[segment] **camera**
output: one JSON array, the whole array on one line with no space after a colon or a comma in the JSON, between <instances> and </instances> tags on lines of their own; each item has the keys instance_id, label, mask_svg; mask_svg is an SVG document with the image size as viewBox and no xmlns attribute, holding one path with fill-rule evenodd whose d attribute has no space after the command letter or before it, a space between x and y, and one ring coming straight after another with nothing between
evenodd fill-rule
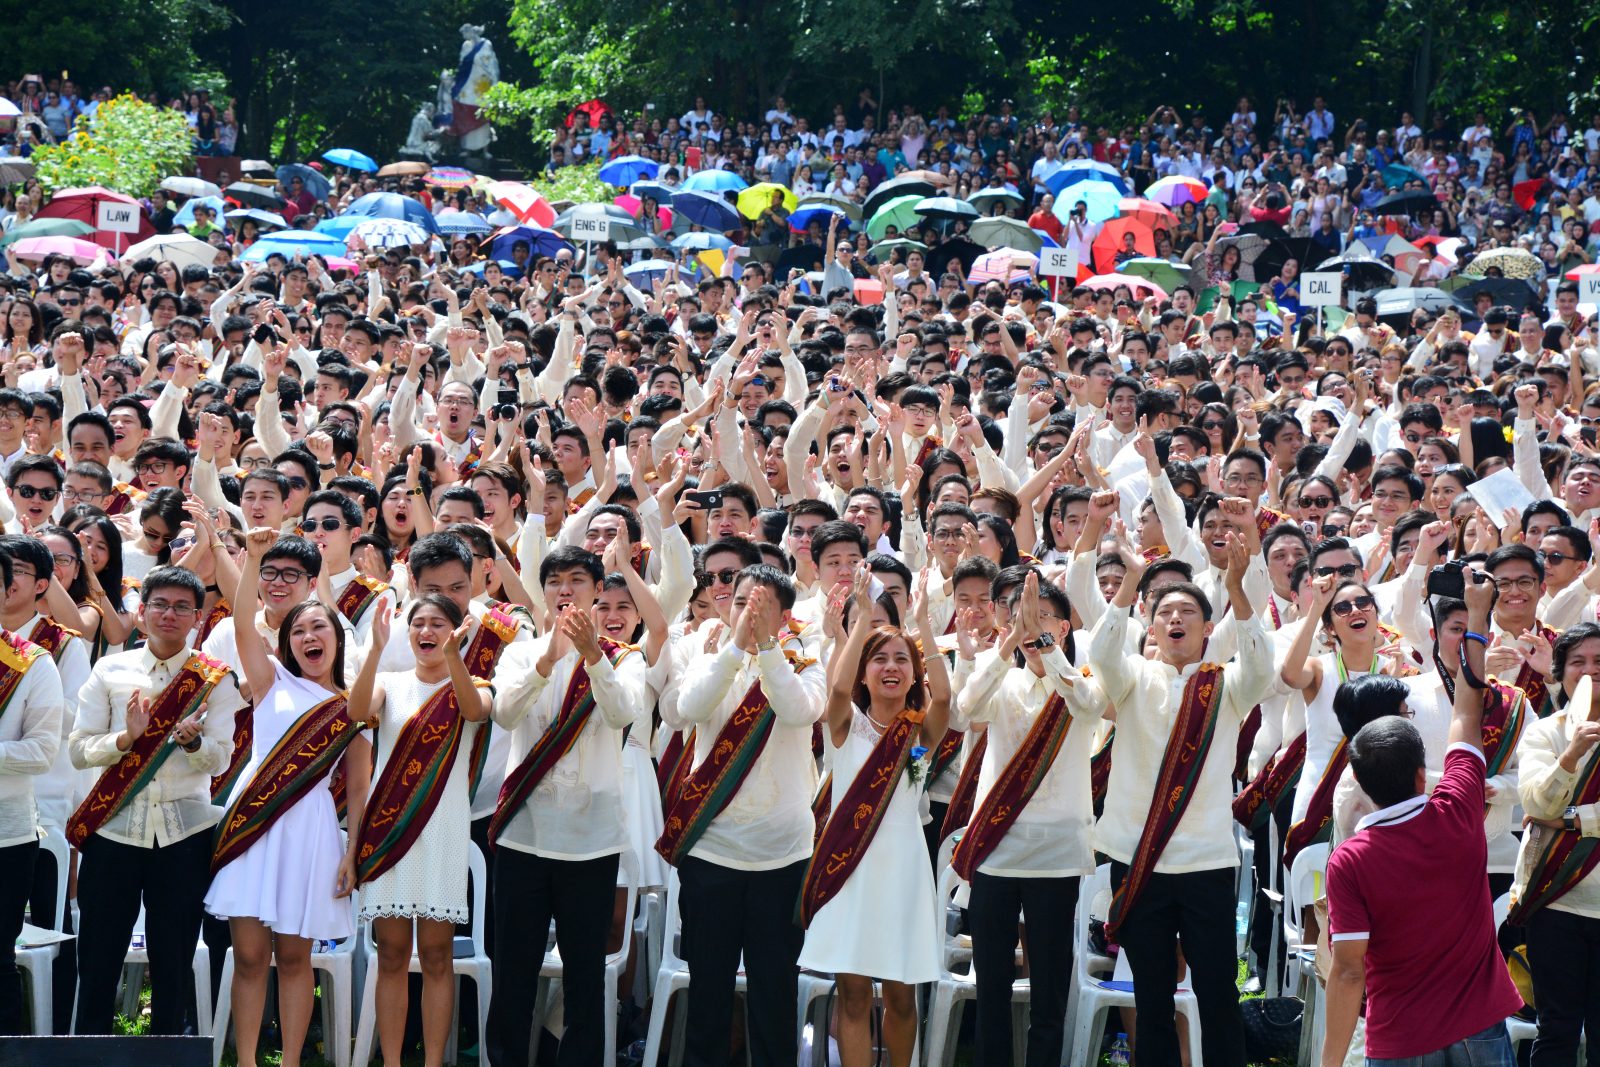
<instances>
[{"instance_id":1,"label":"camera","mask_svg":"<svg viewBox=\"0 0 1600 1067\"><path fill-rule=\"evenodd\" d=\"M1459 560L1454 560L1435 567L1429 571L1426 587L1426 595L1457 599L1464 599L1466 574L1472 574L1474 584L1480 584L1491 580L1483 572L1469 568L1468 564Z\"/></svg>"}]
</instances>

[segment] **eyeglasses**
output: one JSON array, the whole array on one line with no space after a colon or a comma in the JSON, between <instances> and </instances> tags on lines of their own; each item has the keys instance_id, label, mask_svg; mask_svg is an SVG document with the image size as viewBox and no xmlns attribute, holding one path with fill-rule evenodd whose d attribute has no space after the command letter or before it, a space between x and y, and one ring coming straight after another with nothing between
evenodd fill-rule
<instances>
[{"instance_id":1,"label":"eyeglasses","mask_svg":"<svg viewBox=\"0 0 1600 1067\"><path fill-rule=\"evenodd\" d=\"M1558 551L1544 552L1540 554L1541 558L1546 565L1559 565L1565 562L1580 562L1579 557Z\"/></svg>"},{"instance_id":2,"label":"eyeglasses","mask_svg":"<svg viewBox=\"0 0 1600 1067\"><path fill-rule=\"evenodd\" d=\"M260 577L264 582L271 583L282 582L286 584L296 584L308 578L308 573L304 570L297 568L283 568L271 566L262 566L259 572Z\"/></svg>"},{"instance_id":3,"label":"eyeglasses","mask_svg":"<svg viewBox=\"0 0 1600 1067\"><path fill-rule=\"evenodd\" d=\"M1335 501L1333 497L1329 496L1318 496L1314 497L1304 496L1300 496L1299 501L1301 508L1324 508L1331 507Z\"/></svg>"},{"instance_id":4,"label":"eyeglasses","mask_svg":"<svg viewBox=\"0 0 1600 1067\"><path fill-rule=\"evenodd\" d=\"M292 491L299 491L309 489L309 482L305 477L297 475L286 476Z\"/></svg>"},{"instance_id":5,"label":"eyeglasses","mask_svg":"<svg viewBox=\"0 0 1600 1067\"><path fill-rule=\"evenodd\" d=\"M158 616L170 613L179 619L183 619L196 614L198 609L193 604L177 603L162 600L152 600L144 605L145 615Z\"/></svg>"},{"instance_id":6,"label":"eyeglasses","mask_svg":"<svg viewBox=\"0 0 1600 1067\"><path fill-rule=\"evenodd\" d=\"M0 408L0 420L15 420L24 419L27 417L26 413L19 409L15 408Z\"/></svg>"},{"instance_id":7,"label":"eyeglasses","mask_svg":"<svg viewBox=\"0 0 1600 1067\"><path fill-rule=\"evenodd\" d=\"M729 568L713 572L705 572L705 576L713 585L725 585L732 586L735 582L739 572L737 569Z\"/></svg>"},{"instance_id":8,"label":"eyeglasses","mask_svg":"<svg viewBox=\"0 0 1600 1067\"><path fill-rule=\"evenodd\" d=\"M239 461L240 468L246 471L252 471L268 469L272 466L271 459L264 457L259 458L243 459Z\"/></svg>"},{"instance_id":9,"label":"eyeglasses","mask_svg":"<svg viewBox=\"0 0 1600 1067\"><path fill-rule=\"evenodd\" d=\"M1222 430L1225 426L1225 422L1221 420L1207 420L1201 424L1201 428L1206 431Z\"/></svg>"},{"instance_id":10,"label":"eyeglasses","mask_svg":"<svg viewBox=\"0 0 1600 1067\"><path fill-rule=\"evenodd\" d=\"M14 490L17 495L25 500L31 500L37 497L47 502L54 501L60 493L59 489L46 487L36 487L28 485L18 485Z\"/></svg>"},{"instance_id":11,"label":"eyeglasses","mask_svg":"<svg viewBox=\"0 0 1600 1067\"><path fill-rule=\"evenodd\" d=\"M157 461L150 461L140 464L136 469L139 474L146 475L158 476L166 473L170 465L168 461Z\"/></svg>"},{"instance_id":12,"label":"eyeglasses","mask_svg":"<svg viewBox=\"0 0 1600 1067\"><path fill-rule=\"evenodd\" d=\"M1264 484L1265 480L1262 476L1254 474L1240 474L1236 473L1225 476L1223 480L1225 486L1247 486Z\"/></svg>"},{"instance_id":13,"label":"eyeglasses","mask_svg":"<svg viewBox=\"0 0 1600 1067\"><path fill-rule=\"evenodd\" d=\"M303 532L310 533L319 530L326 532L333 532L342 528L346 525L341 519L332 517L325 517L321 519L305 519L300 522L299 527Z\"/></svg>"},{"instance_id":14,"label":"eyeglasses","mask_svg":"<svg viewBox=\"0 0 1600 1067\"><path fill-rule=\"evenodd\" d=\"M1371 595L1359 595L1348 600L1332 604L1331 609L1334 615L1340 617L1346 617L1358 611L1365 611L1374 609L1376 605L1376 599Z\"/></svg>"},{"instance_id":15,"label":"eyeglasses","mask_svg":"<svg viewBox=\"0 0 1600 1067\"><path fill-rule=\"evenodd\" d=\"M1539 580L1536 576L1524 575L1512 578L1494 578L1493 580L1496 590L1501 593L1509 592L1514 590L1520 592L1531 592L1537 588Z\"/></svg>"},{"instance_id":16,"label":"eyeglasses","mask_svg":"<svg viewBox=\"0 0 1600 1067\"><path fill-rule=\"evenodd\" d=\"M958 541L963 539L965 527L948 527L936 529L932 532L932 536L935 541Z\"/></svg>"},{"instance_id":17,"label":"eyeglasses","mask_svg":"<svg viewBox=\"0 0 1600 1067\"><path fill-rule=\"evenodd\" d=\"M1346 564L1335 567L1331 566L1315 568L1316 577L1325 577L1336 574L1342 577L1357 575L1361 571L1357 564Z\"/></svg>"},{"instance_id":18,"label":"eyeglasses","mask_svg":"<svg viewBox=\"0 0 1600 1067\"><path fill-rule=\"evenodd\" d=\"M62 554L53 554L52 558L56 567L67 567L75 565L79 563L79 558L69 553Z\"/></svg>"},{"instance_id":19,"label":"eyeglasses","mask_svg":"<svg viewBox=\"0 0 1600 1067\"><path fill-rule=\"evenodd\" d=\"M472 398L456 396L445 398L441 398L438 402L438 406L443 407L448 407L471 406L474 402Z\"/></svg>"}]
</instances>

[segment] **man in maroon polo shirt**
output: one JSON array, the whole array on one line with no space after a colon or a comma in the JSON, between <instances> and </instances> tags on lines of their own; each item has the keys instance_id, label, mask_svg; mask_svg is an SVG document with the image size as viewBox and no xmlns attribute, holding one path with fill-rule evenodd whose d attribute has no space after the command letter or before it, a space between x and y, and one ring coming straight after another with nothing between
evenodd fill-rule
<instances>
[{"instance_id":1,"label":"man in maroon polo shirt","mask_svg":"<svg viewBox=\"0 0 1600 1067\"><path fill-rule=\"evenodd\" d=\"M1515 1062L1503 1020L1522 1006L1498 948L1486 876L1487 848L1484 836L1485 778L1482 739L1484 655L1495 585L1485 576L1469 570L1465 592L1469 633L1462 643L1462 662L1454 676L1454 714L1441 782L1428 797L1421 735L1408 719L1392 715L1369 723L1351 740L1348 757L1357 782L1381 809L1360 820L1356 833L1335 848L1328 863L1327 886L1333 967L1328 983L1326 1035L1321 1060L1323 1067L1341 1067L1366 992L1366 1063L1415 1067L1510 1067Z\"/></svg>"}]
</instances>

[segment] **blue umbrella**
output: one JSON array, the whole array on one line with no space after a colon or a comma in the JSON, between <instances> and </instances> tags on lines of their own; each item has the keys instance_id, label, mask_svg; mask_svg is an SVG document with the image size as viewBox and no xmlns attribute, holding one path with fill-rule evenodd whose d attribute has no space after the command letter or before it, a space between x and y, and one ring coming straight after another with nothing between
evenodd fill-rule
<instances>
[{"instance_id":1,"label":"blue umbrella","mask_svg":"<svg viewBox=\"0 0 1600 1067\"><path fill-rule=\"evenodd\" d=\"M744 220L720 194L702 191L686 191L675 194L672 201L673 210L692 222L718 232L739 229L744 225Z\"/></svg>"},{"instance_id":2,"label":"blue umbrella","mask_svg":"<svg viewBox=\"0 0 1600 1067\"><path fill-rule=\"evenodd\" d=\"M439 228L433 216L420 202L392 192L373 192L360 197L350 205L343 214L364 217L393 218L416 223L431 233L439 233Z\"/></svg>"},{"instance_id":3,"label":"blue umbrella","mask_svg":"<svg viewBox=\"0 0 1600 1067\"><path fill-rule=\"evenodd\" d=\"M376 172L379 168L375 161L370 157L356 150L347 148L336 148L323 153L322 158L337 165L366 172Z\"/></svg>"},{"instance_id":4,"label":"blue umbrella","mask_svg":"<svg viewBox=\"0 0 1600 1067\"><path fill-rule=\"evenodd\" d=\"M319 221L314 228L315 232L327 234L343 241L352 230L366 219L362 216L340 215Z\"/></svg>"},{"instance_id":5,"label":"blue umbrella","mask_svg":"<svg viewBox=\"0 0 1600 1067\"><path fill-rule=\"evenodd\" d=\"M637 286L642 282L645 289L652 289L657 279L675 271L680 280L686 280L692 284L697 280L697 273L665 260L650 259L625 267L624 274Z\"/></svg>"},{"instance_id":6,"label":"blue umbrella","mask_svg":"<svg viewBox=\"0 0 1600 1067\"><path fill-rule=\"evenodd\" d=\"M670 204L672 196L677 191L659 182L651 180L641 180L635 182L629 190L633 195L641 199L648 197L654 200L659 205Z\"/></svg>"},{"instance_id":7,"label":"blue umbrella","mask_svg":"<svg viewBox=\"0 0 1600 1067\"><path fill-rule=\"evenodd\" d=\"M1032 231L1039 236L1041 240L1043 248L1052 248L1061 247L1060 243L1046 231L1035 227Z\"/></svg>"},{"instance_id":8,"label":"blue umbrella","mask_svg":"<svg viewBox=\"0 0 1600 1067\"><path fill-rule=\"evenodd\" d=\"M483 217L474 213L452 210L441 211L436 218L440 233L448 235L481 235L490 233L495 228Z\"/></svg>"},{"instance_id":9,"label":"blue umbrella","mask_svg":"<svg viewBox=\"0 0 1600 1067\"><path fill-rule=\"evenodd\" d=\"M276 232L262 236L240 257L242 261L261 262L274 252L290 258L315 254L325 256L346 256L347 252L344 241L329 234L302 230L289 230Z\"/></svg>"},{"instance_id":10,"label":"blue umbrella","mask_svg":"<svg viewBox=\"0 0 1600 1067\"><path fill-rule=\"evenodd\" d=\"M513 260L502 259L496 261L506 275L515 278L521 278L523 271ZM464 268L466 272L482 276L488 261L478 261Z\"/></svg>"},{"instance_id":11,"label":"blue umbrella","mask_svg":"<svg viewBox=\"0 0 1600 1067\"><path fill-rule=\"evenodd\" d=\"M729 191L738 192L748 187L746 182L733 172L717 169L698 171L682 183L682 190L720 193Z\"/></svg>"},{"instance_id":12,"label":"blue umbrella","mask_svg":"<svg viewBox=\"0 0 1600 1067\"><path fill-rule=\"evenodd\" d=\"M598 172L598 177L609 184L621 188L626 188L641 178L654 178L658 172L659 166L656 162L637 155L618 156L601 167Z\"/></svg>"},{"instance_id":13,"label":"blue umbrella","mask_svg":"<svg viewBox=\"0 0 1600 1067\"><path fill-rule=\"evenodd\" d=\"M733 246L733 242L722 234L705 231L698 231L680 235L671 240L671 247L680 251L725 250Z\"/></svg>"},{"instance_id":14,"label":"blue umbrella","mask_svg":"<svg viewBox=\"0 0 1600 1067\"><path fill-rule=\"evenodd\" d=\"M837 217L839 231L849 230L851 218L842 210L835 207L823 205L802 206L789 215L789 225L794 232L804 232L812 221L819 221L825 230L831 218Z\"/></svg>"},{"instance_id":15,"label":"blue umbrella","mask_svg":"<svg viewBox=\"0 0 1600 1067\"><path fill-rule=\"evenodd\" d=\"M1081 181L1095 181L1114 185L1122 196L1130 195L1129 187L1125 179L1113 167L1090 160L1073 160L1046 179L1046 185L1053 194L1059 194L1061 189Z\"/></svg>"},{"instance_id":16,"label":"blue umbrella","mask_svg":"<svg viewBox=\"0 0 1600 1067\"><path fill-rule=\"evenodd\" d=\"M292 178L297 176L302 179L305 190L320 202L328 197L331 187L328 179L312 167L298 163L281 164L276 170L276 176L281 184L287 189Z\"/></svg>"},{"instance_id":17,"label":"blue umbrella","mask_svg":"<svg viewBox=\"0 0 1600 1067\"><path fill-rule=\"evenodd\" d=\"M221 217L228 207L225 201L219 196L206 197L190 199L180 208L174 217L174 225L180 227L187 227L195 222L195 209L197 205L210 207L217 216Z\"/></svg>"},{"instance_id":18,"label":"blue umbrella","mask_svg":"<svg viewBox=\"0 0 1600 1067\"><path fill-rule=\"evenodd\" d=\"M527 242L530 247L530 256L535 257L544 256L555 257L559 251L574 251L573 246L554 231L531 225L504 228L494 234L487 247L487 254L490 258L512 260L512 250L517 242Z\"/></svg>"}]
</instances>

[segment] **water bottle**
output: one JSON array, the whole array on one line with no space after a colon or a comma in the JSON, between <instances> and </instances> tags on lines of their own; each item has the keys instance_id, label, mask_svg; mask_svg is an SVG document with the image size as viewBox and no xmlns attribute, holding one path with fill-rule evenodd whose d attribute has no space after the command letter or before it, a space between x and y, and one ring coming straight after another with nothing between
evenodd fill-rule
<instances>
[{"instance_id":1,"label":"water bottle","mask_svg":"<svg viewBox=\"0 0 1600 1067\"><path fill-rule=\"evenodd\" d=\"M1113 1044L1109 1054L1109 1063L1114 1067L1127 1067L1130 1063L1130 1052L1126 1033L1118 1033Z\"/></svg>"}]
</instances>

